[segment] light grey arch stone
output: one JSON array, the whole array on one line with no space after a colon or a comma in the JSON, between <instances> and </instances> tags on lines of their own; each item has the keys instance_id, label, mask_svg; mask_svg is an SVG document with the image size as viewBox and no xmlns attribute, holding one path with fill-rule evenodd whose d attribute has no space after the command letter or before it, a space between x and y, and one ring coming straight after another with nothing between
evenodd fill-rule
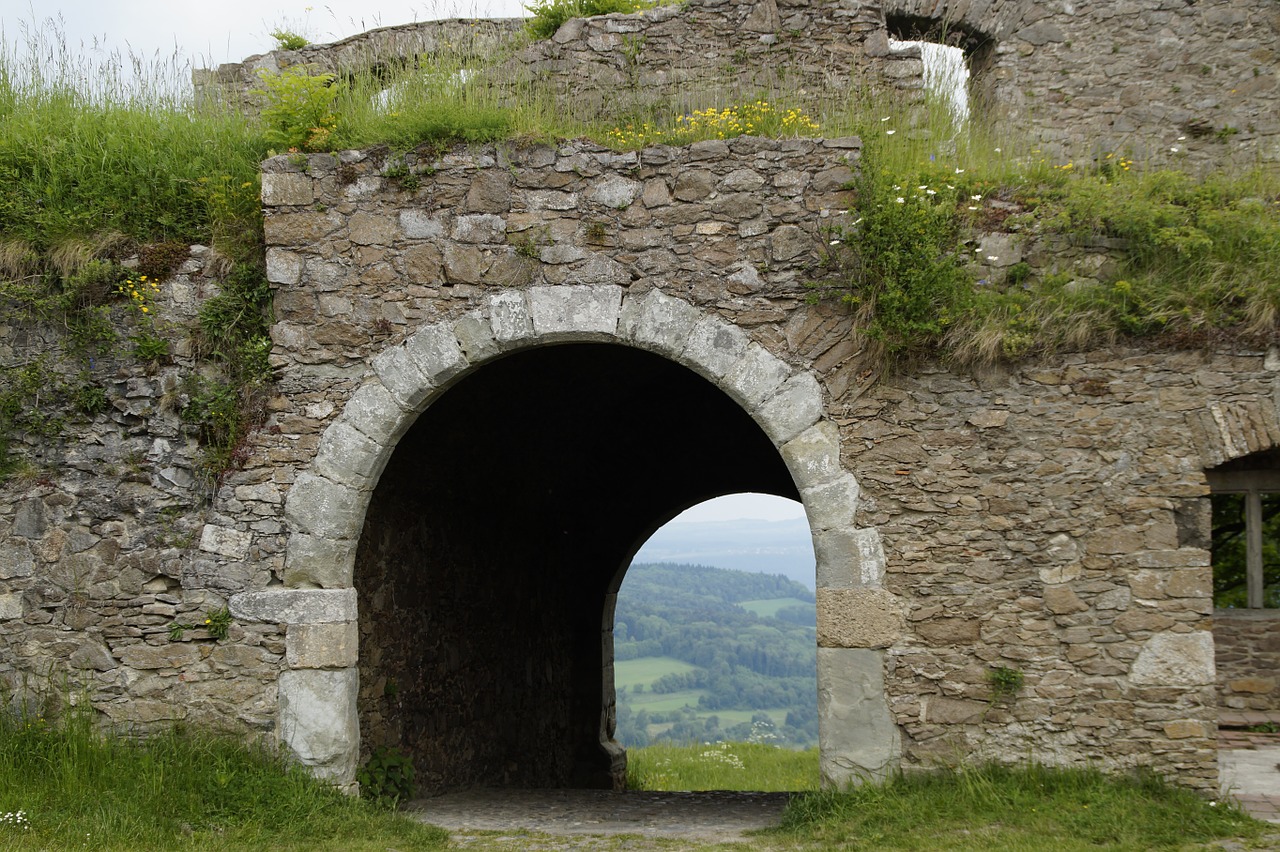
<instances>
[{"instance_id":1,"label":"light grey arch stone","mask_svg":"<svg viewBox=\"0 0 1280 852\"><path fill-rule=\"evenodd\" d=\"M871 596L827 598L829 602L866 601L868 609L896 608L892 595L880 588L885 561L877 532L853 528L859 484L841 465L838 428L826 419L821 386L810 372L796 369L767 351L737 326L656 289L635 296L612 284L546 286L491 294L482 310L427 326L372 359L372 374L323 433L311 470L300 473L286 498L285 515L290 530L284 576L287 589L254 592L253 611L265 619L276 611L284 623L295 605L287 596L302 590L351 590L357 544L371 495L396 445L421 412L457 378L507 352L554 342L610 342L650 351L692 369L726 392L756 421L779 450L797 486L814 535L818 590L875 590ZM872 641L826 629L818 669L823 778L827 783L844 784L884 775L897 765L901 744L883 692L884 637ZM324 652L305 655L314 673L281 678L278 736L321 776L349 784L359 743L354 696L359 683L346 646L334 649L328 669ZM332 690L328 699L315 699L320 680ZM327 714L309 706L311 700L328 700Z\"/></svg>"}]
</instances>

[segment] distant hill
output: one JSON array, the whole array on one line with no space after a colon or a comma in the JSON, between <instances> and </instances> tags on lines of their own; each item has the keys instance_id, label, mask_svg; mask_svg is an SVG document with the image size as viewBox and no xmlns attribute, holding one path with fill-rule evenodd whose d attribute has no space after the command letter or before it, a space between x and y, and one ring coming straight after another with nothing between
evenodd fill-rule
<instances>
[{"instance_id":1,"label":"distant hill","mask_svg":"<svg viewBox=\"0 0 1280 852\"><path fill-rule=\"evenodd\" d=\"M817 737L815 612L814 593L804 585L779 574L766 574L696 565L661 563L632 565L620 590L615 619L615 683L618 699L618 737L625 745L638 746L661 740L701 742L724 740L753 740L793 746L810 746Z\"/></svg>"},{"instance_id":2,"label":"distant hill","mask_svg":"<svg viewBox=\"0 0 1280 852\"><path fill-rule=\"evenodd\" d=\"M658 531L636 554L635 563L685 563L752 572L779 573L813 590L815 586L815 567L809 526L804 518L780 521L743 520L670 523Z\"/></svg>"}]
</instances>

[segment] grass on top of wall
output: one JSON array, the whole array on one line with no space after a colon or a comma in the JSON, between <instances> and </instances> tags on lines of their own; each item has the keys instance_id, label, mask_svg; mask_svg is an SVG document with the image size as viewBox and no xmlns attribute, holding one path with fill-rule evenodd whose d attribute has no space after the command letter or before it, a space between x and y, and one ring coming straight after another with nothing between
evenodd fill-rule
<instances>
[{"instance_id":1,"label":"grass on top of wall","mask_svg":"<svg viewBox=\"0 0 1280 852\"><path fill-rule=\"evenodd\" d=\"M86 715L74 712L57 723L0 713L0 848L13 851L55 849L129 850L198 850L221 849L323 850L434 850L446 848L448 833L340 793L240 736L225 736L180 729L136 741L97 732Z\"/></svg>"}]
</instances>

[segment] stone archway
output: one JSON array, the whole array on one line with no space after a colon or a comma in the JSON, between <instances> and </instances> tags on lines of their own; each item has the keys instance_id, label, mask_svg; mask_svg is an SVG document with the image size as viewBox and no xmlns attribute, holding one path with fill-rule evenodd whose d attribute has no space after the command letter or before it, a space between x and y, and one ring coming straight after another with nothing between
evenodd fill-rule
<instances>
[{"instance_id":1,"label":"stone archway","mask_svg":"<svg viewBox=\"0 0 1280 852\"><path fill-rule=\"evenodd\" d=\"M238 594L231 602L236 616L287 624L287 669L279 680L278 737L317 774L343 784L353 781L359 749L356 591L352 573L370 502L392 453L422 413L456 383L497 358L551 344L607 343L640 350L686 367L730 397L775 448L806 511L814 538L818 589L819 703L822 774L828 784L884 775L897 765L901 744L884 695L884 650L902 633L902 616L896 598L880 587L885 564L876 531L853 527L858 491L856 479L841 467L839 436L835 425L826 419L821 388L813 376L778 359L734 325L656 290L633 296L613 285L539 287L491 295L482 311L426 327L373 359L373 376L360 386L325 432L310 471L299 475L287 497L286 517L290 526L284 589Z\"/></svg>"}]
</instances>

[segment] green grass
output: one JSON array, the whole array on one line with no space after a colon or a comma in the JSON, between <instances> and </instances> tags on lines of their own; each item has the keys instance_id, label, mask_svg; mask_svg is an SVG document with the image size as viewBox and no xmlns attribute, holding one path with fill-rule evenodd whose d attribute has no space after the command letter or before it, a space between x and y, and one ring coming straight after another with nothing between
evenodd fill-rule
<instances>
[{"instance_id":1,"label":"green grass","mask_svg":"<svg viewBox=\"0 0 1280 852\"><path fill-rule=\"evenodd\" d=\"M796 598L787 597L781 598L756 600L748 601L740 601L737 605L758 616L771 618L775 616L779 610L788 607L797 606L810 607L814 606L813 601L806 601Z\"/></svg>"},{"instance_id":2,"label":"green grass","mask_svg":"<svg viewBox=\"0 0 1280 852\"><path fill-rule=\"evenodd\" d=\"M1149 776L1112 777L1093 770L1055 769L1038 766L1011 768L990 766L898 777L882 785L868 785L841 792L809 793L791 800L781 828L769 834L792 848L871 850L976 850L987 852L1007 850L1123 850L1182 849L1222 837L1260 838L1270 827L1251 819L1230 802L1213 802Z\"/></svg>"},{"instance_id":3,"label":"green grass","mask_svg":"<svg viewBox=\"0 0 1280 852\"><path fill-rule=\"evenodd\" d=\"M677 791L684 790L730 790L785 791L817 790L819 781L817 749L795 751L757 743L723 742L706 745L678 746L662 744L628 750L628 788L634 789Z\"/></svg>"},{"instance_id":4,"label":"green grass","mask_svg":"<svg viewBox=\"0 0 1280 852\"><path fill-rule=\"evenodd\" d=\"M698 699L707 692L700 689L692 689L665 693L653 693L648 691L641 693L627 693L626 700L634 711L647 710L652 713L678 710L686 706L698 708Z\"/></svg>"},{"instance_id":5,"label":"green grass","mask_svg":"<svg viewBox=\"0 0 1280 852\"><path fill-rule=\"evenodd\" d=\"M50 849L147 850L269 849L276 850L443 850L448 833L342 794L316 780L300 767L287 768L278 758L240 738L196 732L173 732L138 741L100 735L84 717L74 715L63 724L48 725L41 721L21 722L8 715L0 718L0 814L23 812L29 826L24 831L0 823L0 847L15 852Z\"/></svg>"},{"instance_id":6,"label":"green grass","mask_svg":"<svg viewBox=\"0 0 1280 852\"><path fill-rule=\"evenodd\" d=\"M639 683L647 686L665 674L682 674L694 670L698 667L673 657L645 657L615 662L615 686L631 689ZM641 698L651 693L634 694L634 698Z\"/></svg>"}]
</instances>

